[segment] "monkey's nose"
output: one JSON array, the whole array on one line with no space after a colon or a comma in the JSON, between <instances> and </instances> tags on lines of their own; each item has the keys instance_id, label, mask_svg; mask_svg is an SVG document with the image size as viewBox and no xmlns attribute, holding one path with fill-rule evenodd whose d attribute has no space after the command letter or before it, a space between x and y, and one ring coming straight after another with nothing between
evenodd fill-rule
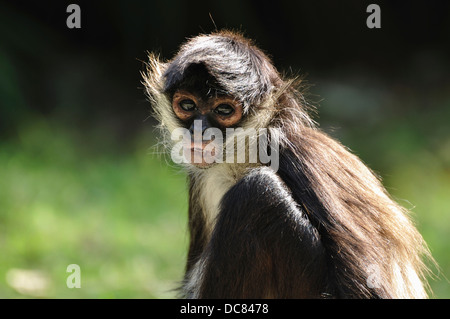
<instances>
[{"instance_id":1,"label":"monkey's nose","mask_svg":"<svg viewBox=\"0 0 450 319\"><path fill-rule=\"evenodd\" d=\"M190 127L189 131L192 137L193 137L195 133L203 135L203 134L207 128L211 127L211 126L206 116L200 116L194 120Z\"/></svg>"}]
</instances>

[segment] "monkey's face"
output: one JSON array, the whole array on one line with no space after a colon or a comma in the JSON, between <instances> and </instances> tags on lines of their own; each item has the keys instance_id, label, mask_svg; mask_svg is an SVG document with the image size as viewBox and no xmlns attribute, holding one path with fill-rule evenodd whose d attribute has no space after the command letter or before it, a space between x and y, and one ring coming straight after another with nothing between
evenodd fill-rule
<instances>
[{"instance_id":1,"label":"monkey's face","mask_svg":"<svg viewBox=\"0 0 450 319\"><path fill-rule=\"evenodd\" d=\"M268 120L267 107L262 107L262 121L256 119L254 111L271 95L276 83L281 81L277 72L263 52L241 37L237 36L212 35L195 39L183 46L173 59L147 78L148 86L155 102L160 92L164 94L171 106L170 112L166 112L168 103L156 103L158 116L162 124L167 126L173 138L174 130L182 128L184 160L179 158L180 144L176 143L170 152L175 163L190 163L203 169L213 163L247 163L247 157L255 157L245 155L247 149L246 145L238 147L240 135L245 135L237 129L261 128L267 126L260 124ZM254 132L251 139L254 146L258 135ZM185 138L185 132L190 132L190 140ZM215 137L222 136L221 142ZM219 148L211 148L215 143ZM220 150L219 155L213 160ZM175 135L181 131L177 130Z\"/></svg>"},{"instance_id":2,"label":"monkey's face","mask_svg":"<svg viewBox=\"0 0 450 319\"><path fill-rule=\"evenodd\" d=\"M223 140L216 140L217 134L212 133L215 138L211 139L211 131L218 130L224 135L226 128L234 127L241 121L243 113L242 105L233 96L216 94L215 95L203 94L200 92L193 92L183 89L178 89L174 94L172 100L172 107L175 114L185 128L189 130L190 136L189 140L184 139L183 148L184 157L192 164L200 168L204 168L208 167L215 162L215 155L219 156L216 149L222 149L222 145L217 145L218 143L223 144ZM213 148L211 144L216 144Z\"/></svg>"}]
</instances>

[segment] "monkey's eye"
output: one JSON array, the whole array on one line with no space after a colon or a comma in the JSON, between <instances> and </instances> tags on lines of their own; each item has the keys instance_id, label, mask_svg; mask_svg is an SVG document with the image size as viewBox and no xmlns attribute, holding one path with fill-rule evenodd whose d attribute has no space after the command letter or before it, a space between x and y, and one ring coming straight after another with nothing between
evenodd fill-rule
<instances>
[{"instance_id":1,"label":"monkey's eye","mask_svg":"<svg viewBox=\"0 0 450 319\"><path fill-rule=\"evenodd\" d=\"M189 99L183 99L179 104L181 108L185 111L194 111L196 109L196 105L194 101Z\"/></svg>"},{"instance_id":2,"label":"monkey's eye","mask_svg":"<svg viewBox=\"0 0 450 319\"><path fill-rule=\"evenodd\" d=\"M234 108L228 104L219 104L214 110L214 112L220 115L225 116L231 115L234 112Z\"/></svg>"}]
</instances>

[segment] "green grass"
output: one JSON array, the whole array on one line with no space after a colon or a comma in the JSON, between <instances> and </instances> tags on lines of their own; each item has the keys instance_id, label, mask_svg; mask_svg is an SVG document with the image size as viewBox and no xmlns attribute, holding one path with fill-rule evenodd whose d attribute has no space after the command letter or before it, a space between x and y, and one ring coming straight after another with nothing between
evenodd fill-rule
<instances>
[{"instance_id":1,"label":"green grass","mask_svg":"<svg viewBox=\"0 0 450 319\"><path fill-rule=\"evenodd\" d=\"M51 121L38 120L21 128L19 138L0 143L0 298L44 297L55 298L169 298L177 296L173 290L182 278L187 248L187 198L185 176L149 151L152 144L151 134L142 133L124 149L110 149L101 145L106 136L95 137L85 133L77 133ZM434 152L412 147L398 150L397 145L406 145L413 138L407 134L411 128L394 125L396 139L385 139L389 132L382 136L351 134L362 138L360 142L353 140L352 148L363 152L363 158L384 158L383 154L391 160L376 162L375 166L383 169L384 181L391 193L405 206L413 209L414 218L445 275L450 276L450 246L448 238L450 231L450 171L441 158L449 158L449 141ZM78 264L81 269L81 288L67 289L66 280L69 275L66 271L68 264ZM430 282L437 298L450 298L449 283L442 278ZM25 288L20 286L20 278L25 281Z\"/></svg>"},{"instance_id":2,"label":"green grass","mask_svg":"<svg viewBox=\"0 0 450 319\"><path fill-rule=\"evenodd\" d=\"M187 240L185 227L187 206L184 176L149 154L150 141L143 143L132 153L115 153L91 155L82 154L84 148L81 141L77 142L66 132L43 121L32 127L22 130L19 143L0 145L0 242L2 253L0 267L0 298L23 297L5 280L10 269L36 270L46 279L47 287L44 291L30 292L31 296L38 294L45 297L86 298L134 297L138 298L171 297L176 295L172 290L182 277L185 259ZM66 285L66 266L74 263L81 267L82 289L68 289Z\"/></svg>"}]
</instances>

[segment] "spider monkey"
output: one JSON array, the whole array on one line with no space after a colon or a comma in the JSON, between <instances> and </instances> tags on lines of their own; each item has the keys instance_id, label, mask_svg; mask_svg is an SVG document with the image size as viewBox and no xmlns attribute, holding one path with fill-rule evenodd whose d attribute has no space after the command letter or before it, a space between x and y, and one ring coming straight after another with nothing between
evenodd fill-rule
<instances>
[{"instance_id":1,"label":"spider monkey","mask_svg":"<svg viewBox=\"0 0 450 319\"><path fill-rule=\"evenodd\" d=\"M410 220L407 210L394 202L373 172L346 148L320 130L308 114L309 108L295 80L282 77L265 53L250 40L235 32L220 31L190 38L170 61L164 62L151 53L142 80L166 142L177 127L202 135L213 127L225 133L232 128L270 128L268 139L278 139L279 167L275 170L260 161L237 163L190 161L185 164L189 182L189 220L190 244L181 292L187 298L427 298L425 276L428 270L422 259L432 258L423 239ZM184 144L183 153L200 154L214 141L202 139L199 145L193 138ZM227 149L236 144L227 138L223 145Z\"/></svg>"}]
</instances>

